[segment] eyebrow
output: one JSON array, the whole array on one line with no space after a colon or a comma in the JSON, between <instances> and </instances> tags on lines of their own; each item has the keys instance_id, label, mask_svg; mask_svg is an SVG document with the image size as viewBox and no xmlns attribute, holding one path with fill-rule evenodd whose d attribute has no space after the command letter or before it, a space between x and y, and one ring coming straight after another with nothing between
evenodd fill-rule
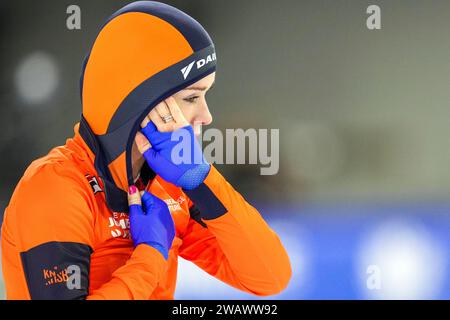
<instances>
[{"instance_id":1,"label":"eyebrow","mask_svg":"<svg viewBox=\"0 0 450 320\"><path fill-rule=\"evenodd\" d=\"M182 90L192 90L205 91L209 88L205 86L201 87L197 86L192 86L184 89ZM215 82L214 81L210 88L212 88L214 86Z\"/></svg>"}]
</instances>

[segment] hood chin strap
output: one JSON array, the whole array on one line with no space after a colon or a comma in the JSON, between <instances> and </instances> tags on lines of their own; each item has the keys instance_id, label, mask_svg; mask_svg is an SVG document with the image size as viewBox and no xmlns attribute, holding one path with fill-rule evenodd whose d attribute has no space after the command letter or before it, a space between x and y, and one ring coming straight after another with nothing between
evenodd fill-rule
<instances>
[{"instance_id":1,"label":"hood chin strap","mask_svg":"<svg viewBox=\"0 0 450 320\"><path fill-rule=\"evenodd\" d=\"M129 210L127 193L116 186L111 175L108 170L102 169L108 166L104 161L105 157L100 147L97 139L86 120L82 115L81 117L79 129L79 133L95 156L94 166L97 171L99 178L101 178L103 182L107 205L109 209L115 212L123 212L127 213Z\"/></svg>"}]
</instances>

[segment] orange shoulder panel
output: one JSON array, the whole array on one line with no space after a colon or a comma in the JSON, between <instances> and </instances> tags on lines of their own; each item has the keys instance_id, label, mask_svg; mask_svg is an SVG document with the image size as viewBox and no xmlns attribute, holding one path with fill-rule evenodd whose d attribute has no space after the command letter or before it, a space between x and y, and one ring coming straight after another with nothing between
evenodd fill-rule
<instances>
[{"instance_id":1,"label":"orange shoulder panel","mask_svg":"<svg viewBox=\"0 0 450 320\"><path fill-rule=\"evenodd\" d=\"M75 169L71 169L69 164L65 162L61 163L56 162L46 163L41 159L34 162L27 171L15 190L8 209L8 213L5 217L5 222L13 234L17 247L21 251L25 251L49 241L77 242L93 246L93 226L94 220L93 211L95 203L91 197L91 192L89 184L82 174Z\"/></svg>"},{"instance_id":2,"label":"orange shoulder panel","mask_svg":"<svg viewBox=\"0 0 450 320\"><path fill-rule=\"evenodd\" d=\"M223 177L212 165L211 170L204 182L202 194L198 195L188 192L191 199L197 207L208 209L208 205L199 205L198 201L213 201L218 203L209 207L214 208L219 208L219 212L224 212L216 218L201 219L207 225L207 229L192 221L190 225L190 232L187 232L180 250L180 255L193 262L221 280L247 292L257 295L272 295L281 292L288 284L292 274L290 261L286 251L277 235L267 224L256 209L249 204L245 200ZM208 216L209 212L201 212L203 216ZM212 194L205 198L205 192Z\"/></svg>"}]
</instances>

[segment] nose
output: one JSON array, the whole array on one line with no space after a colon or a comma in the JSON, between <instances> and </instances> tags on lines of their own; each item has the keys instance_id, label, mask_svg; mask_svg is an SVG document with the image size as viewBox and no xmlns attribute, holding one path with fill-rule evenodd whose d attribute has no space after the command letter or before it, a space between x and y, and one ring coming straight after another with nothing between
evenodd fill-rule
<instances>
[{"instance_id":1,"label":"nose","mask_svg":"<svg viewBox=\"0 0 450 320\"><path fill-rule=\"evenodd\" d=\"M208 125L212 123L212 116L207 105L205 100L205 102L198 106L198 108L191 121L191 125L193 126L195 135L198 136L201 134L202 126L204 125Z\"/></svg>"},{"instance_id":2,"label":"nose","mask_svg":"<svg viewBox=\"0 0 450 320\"><path fill-rule=\"evenodd\" d=\"M193 122L202 125L208 125L212 123L212 116L210 112L207 104L206 101L200 105L193 119Z\"/></svg>"}]
</instances>

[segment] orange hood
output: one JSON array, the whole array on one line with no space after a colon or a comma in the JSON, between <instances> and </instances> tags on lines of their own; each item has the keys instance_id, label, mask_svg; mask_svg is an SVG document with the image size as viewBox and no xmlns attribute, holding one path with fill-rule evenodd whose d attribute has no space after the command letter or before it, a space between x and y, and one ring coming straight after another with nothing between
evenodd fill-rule
<instances>
[{"instance_id":1,"label":"orange hood","mask_svg":"<svg viewBox=\"0 0 450 320\"><path fill-rule=\"evenodd\" d=\"M215 71L216 65L216 56L212 40L202 26L190 16L171 6L151 1L139 1L126 6L110 17L99 33L84 64L81 79L82 117L79 130L80 134L95 156L94 164L104 184L107 202L110 209L119 212L128 212L127 193L128 186L133 183L131 160L131 150L135 136L143 119L157 104L173 94Z\"/></svg>"}]
</instances>

